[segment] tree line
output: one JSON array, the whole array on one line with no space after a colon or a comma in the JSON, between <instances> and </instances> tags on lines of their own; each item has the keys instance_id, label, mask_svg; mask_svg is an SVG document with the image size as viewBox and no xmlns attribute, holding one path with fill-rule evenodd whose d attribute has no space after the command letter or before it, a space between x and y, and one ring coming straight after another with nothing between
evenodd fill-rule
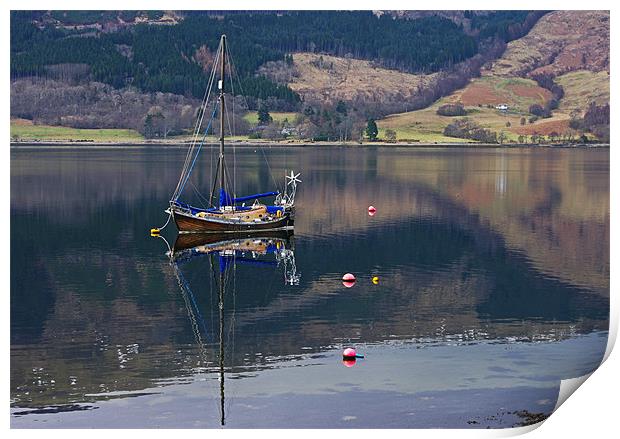
<instances>
[{"instance_id":1,"label":"tree line","mask_svg":"<svg viewBox=\"0 0 620 439\"><path fill-rule=\"evenodd\" d=\"M609 103L603 105L599 105L595 102L591 102L582 117L580 117L579 111L575 111L571 114L571 118L569 124L570 128L577 130L581 130L592 133L602 141L608 143L610 140L610 107Z\"/></svg>"},{"instance_id":2,"label":"tree line","mask_svg":"<svg viewBox=\"0 0 620 439\"><path fill-rule=\"evenodd\" d=\"M503 11L496 11L486 15L477 15L466 11L465 16L471 19L471 26L480 39L493 38L497 38L505 42L508 42L520 38L528 33L529 31L543 15L550 11L517 11L505 10Z\"/></svg>"},{"instance_id":3,"label":"tree line","mask_svg":"<svg viewBox=\"0 0 620 439\"><path fill-rule=\"evenodd\" d=\"M534 104L529 107L529 112L536 117L548 118L552 116L552 111L558 108L560 100L564 97L564 90L562 86L554 82L555 76L553 73L543 72L542 73L538 73L531 76L534 81L536 81L539 86L551 92L551 98L544 102L544 105Z\"/></svg>"}]
</instances>

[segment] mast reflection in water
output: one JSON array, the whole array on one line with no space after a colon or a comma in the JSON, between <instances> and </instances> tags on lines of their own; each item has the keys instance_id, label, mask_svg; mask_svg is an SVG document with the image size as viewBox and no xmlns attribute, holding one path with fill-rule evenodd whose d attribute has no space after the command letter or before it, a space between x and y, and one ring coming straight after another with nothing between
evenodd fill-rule
<instances>
[{"instance_id":1,"label":"mast reflection in water","mask_svg":"<svg viewBox=\"0 0 620 439\"><path fill-rule=\"evenodd\" d=\"M207 350L204 341L208 337L207 326L189 283L182 274L182 265L194 258L206 257L218 296L218 314L219 330L218 334L219 346L220 419L221 426L225 426L225 338L224 334L225 320L225 295L236 295L236 268L238 264L247 264L259 266L267 269L282 268L284 275L284 282L289 285L299 285L300 277L296 270L292 231L273 231L256 234L178 234L172 249L164 237L156 235L165 242L168 249L167 255L183 296L187 311L204 364L209 362Z\"/></svg>"}]
</instances>

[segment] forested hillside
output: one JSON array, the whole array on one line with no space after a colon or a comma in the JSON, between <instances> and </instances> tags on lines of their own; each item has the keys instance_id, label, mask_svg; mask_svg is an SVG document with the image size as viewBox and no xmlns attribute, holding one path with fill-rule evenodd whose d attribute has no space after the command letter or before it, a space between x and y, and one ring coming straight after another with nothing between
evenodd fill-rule
<instances>
[{"instance_id":1,"label":"forested hillside","mask_svg":"<svg viewBox=\"0 0 620 439\"><path fill-rule=\"evenodd\" d=\"M264 73L264 65L292 66L294 53L311 53L367 61L371 67L396 70L402 73L421 75L439 74L428 89L418 85L414 92L403 94L415 100L413 107L423 106L450 92L478 73L482 63L501 55L504 44L527 33L543 12L508 11L424 13L420 15L361 11L241 12L100 11L11 11L11 40L12 116L39 120L44 123L84 127L100 127L121 124L121 128L135 128L142 131L150 115L163 116L176 131L192 125L186 122L203 93L220 35L226 33L240 82L234 93L244 95L243 104L250 110L267 107L272 111L302 111L304 98L286 83ZM382 108L380 95L367 105L363 98L367 93L350 102L350 116L361 120L389 112L394 106ZM174 102L174 110L181 100L171 96L183 96L184 121L176 120L165 103ZM46 112L34 107L35 103L17 96L17 88L22 96L38 96L37 106L53 106ZM150 108L146 98L130 99L136 92L152 95ZM332 111L313 99L314 111ZM79 96L85 93L89 97L81 109ZM132 111L132 102L140 103ZM65 103L63 96L72 96ZM325 102L329 107L337 102Z\"/></svg>"},{"instance_id":2,"label":"forested hillside","mask_svg":"<svg viewBox=\"0 0 620 439\"><path fill-rule=\"evenodd\" d=\"M270 95L294 104L299 97L289 89L255 78L254 74L259 66L268 61L284 60L287 53L299 51L319 52L372 60L387 67L416 72L433 72L473 56L477 51L477 42L450 20L435 16L412 20L395 20L387 16L377 17L369 12L299 12L282 15L270 14L234 14L220 19L198 13L190 14L175 26L157 26L146 24L122 27L114 32L91 32L92 28L78 28L46 26L42 29L32 13L13 12L11 19L11 73L13 77L45 75L45 66L66 63L84 63L91 67L94 80L118 87L131 84L145 91L161 91L200 97L204 87L204 66L201 59L216 49L220 35L226 33L229 37L231 51L235 56L235 63L242 80L242 89L250 96L264 98Z\"/></svg>"}]
</instances>

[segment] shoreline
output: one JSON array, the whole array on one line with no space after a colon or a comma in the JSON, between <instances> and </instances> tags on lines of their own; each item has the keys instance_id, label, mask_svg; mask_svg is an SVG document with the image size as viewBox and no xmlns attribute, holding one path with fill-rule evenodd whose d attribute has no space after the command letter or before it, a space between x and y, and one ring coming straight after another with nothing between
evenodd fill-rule
<instances>
[{"instance_id":1,"label":"shoreline","mask_svg":"<svg viewBox=\"0 0 620 439\"><path fill-rule=\"evenodd\" d=\"M398 142L394 143L382 142L313 142L307 141L281 142L275 141L269 142L237 140L228 142L228 146L255 147L259 146L280 147L343 147L358 148L377 147L438 148L469 148L473 149L488 148L552 148L571 149L594 148L610 148L610 143L575 144L560 143L556 144L524 144L515 143L493 144L489 143L445 142L428 143L416 142ZM11 149L30 148L91 148L159 148L163 147L176 148L182 148L190 145L191 141L143 141L133 142L129 141L111 142L77 141L65 140L61 141L52 140L10 141Z\"/></svg>"}]
</instances>

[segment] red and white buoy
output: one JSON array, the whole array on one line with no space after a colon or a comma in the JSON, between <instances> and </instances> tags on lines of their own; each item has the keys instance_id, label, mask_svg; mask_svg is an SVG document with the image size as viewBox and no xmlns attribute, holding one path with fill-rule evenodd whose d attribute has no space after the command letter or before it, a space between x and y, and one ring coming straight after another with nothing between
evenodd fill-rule
<instances>
[{"instance_id":1,"label":"red and white buoy","mask_svg":"<svg viewBox=\"0 0 620 439\"><path fill-rule=\"evenodd\" d=\"M364 356L362 355L357 354L356 350L353 348L346 348L343 352L343 364L347 367L351 367L355 365L356 363L356 359L359 358L364 358Z\"/></svg>"},{"instance_id":2,"label":"red and white buoy","mask_svg":"<svg viewBox=\"0 0 620 439\"><path fill-rule=\"evenodd\" d=\"M374 216L376 212L376 208L372 205L368 207L368 215L370 216Z\"/></svg>"},{"instance_id":3,"label":"red and white buoy","mask_svg":"<svg viewBox=\"0 0 620 439\"><path fill-rule=\"evenodd\" d=\"M355 285L356 281L356 277L352 274L350 273L346 273L342 278L342 282L345 287L350 288Z\"/></svg>"},{"instance_id":4,"label":"red and white buoy","mask_svg":"<svg viewBox=\"0 0 620 439\"><path fill-rule=\"evenodd\" d=\"M356 350L353 348L345 348L343 352L343 358L355 358L356 356Z\"/></svg>"}]
</instances>

